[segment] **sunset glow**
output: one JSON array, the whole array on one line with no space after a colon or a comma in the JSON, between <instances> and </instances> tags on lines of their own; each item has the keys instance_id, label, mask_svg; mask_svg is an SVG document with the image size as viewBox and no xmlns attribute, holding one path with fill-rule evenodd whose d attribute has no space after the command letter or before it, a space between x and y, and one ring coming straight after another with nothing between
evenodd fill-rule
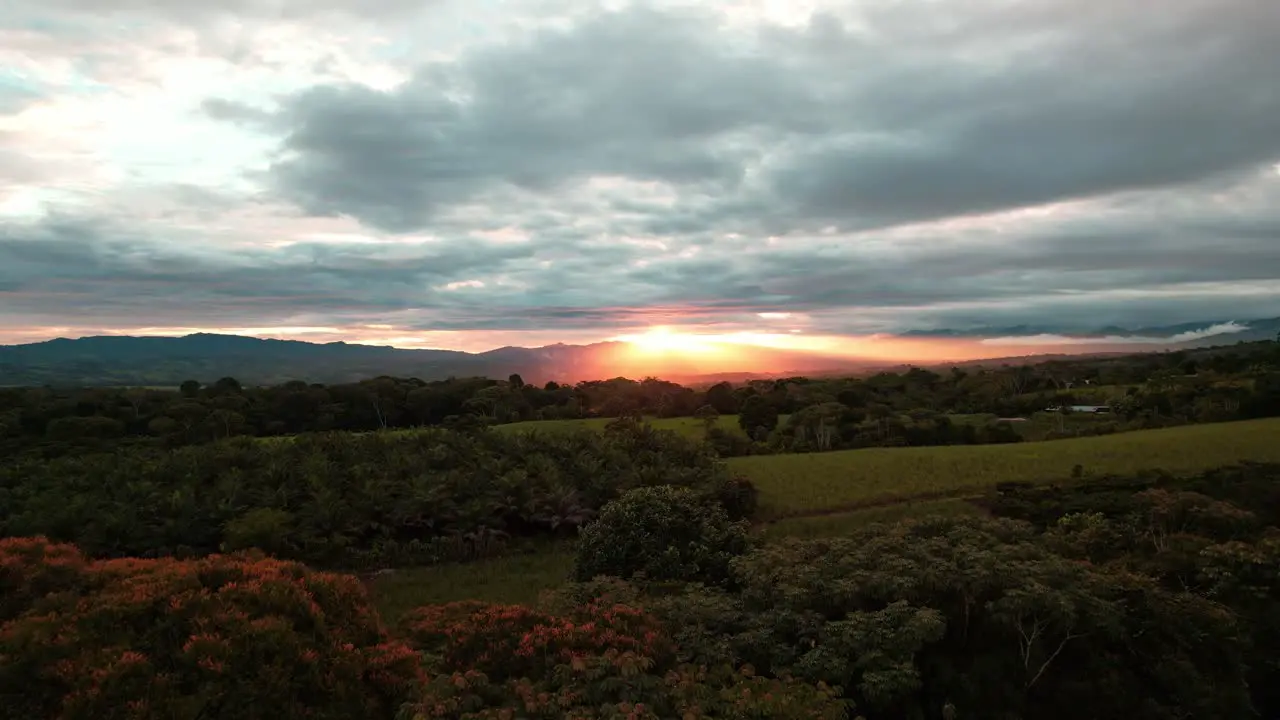
<instances>
[{"instance_id":1,"label":"sunset glow","mask_svg":"<svg viewBox=\"0 0 1280 720\"><path fill-rule=\"evenodd\" d=\"M726 350L715 340L708 337L674 332L667 328L659 327L640 334L620 336L618 339L633 346L637 352L650 355L673 354L688 354L705 355L724 352Z\"/></svg>"},{"instance_id":2,"label":"sunset glow","mask_svg":"<svg viewBox=\"0 0 1280 720\"><path fill-rule=\"evenodd\" d=\"M471 352L622 341L604 352L631 367L797 365L798 354L881 363L928 362L1162 344L1247 335L1222 330L1275 316L1280 305L1280 246L1271 232L1280 197L1272 68L1280 64L1273 8L1256 0L1176 3L1154 29L1114 43L1112 27L1147 28L1150 10L1134 3L1096 14L1065 0L1030 3L845 2L834 0L649 1L360 3L246 0L217 8L131 0L44 2L17 0L0 27L0 345L99 335L170 336L204 333ZM1194 29L1210 53L1188 53L1174 28ZM1048 87L1071 88L1069 103L1092 114L1066 113ZM1231 109L1218 118L1186 107ZM1152 65L1170 70L1152 83Z\"/></svg>"}]
</instances>

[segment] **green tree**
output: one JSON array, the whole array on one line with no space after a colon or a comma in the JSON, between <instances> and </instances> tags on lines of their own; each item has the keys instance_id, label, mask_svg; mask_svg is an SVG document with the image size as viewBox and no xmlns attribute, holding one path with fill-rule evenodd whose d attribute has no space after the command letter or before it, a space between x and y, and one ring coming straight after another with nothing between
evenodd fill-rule
<instances>
[{"instance_id":1,"label":"green tree","mask_svg":"<svg viewBox=\"0 0 1280 720\"><path fill-rule=\"evenodd\" d=\"M778 426L779 414L775 405L765 396L753 395L746 398L738 414L738 424L750 437L761 441Z\"/></svg>"},{"instance_id":2,"label":"green tree","mask_svg":"<svg viewBox=\"0 0 1280 720\"><path fill-rule=\"evenodd\" d=\"M689 489L663 485L632 490L604 507L598 519L584 528L578 541L574 575L581 581L603 575L629 579L639 572L653 580L700 580L714 583L727 580L730 560L749 548L746 521L732 522L720 504L703 498Z\"/></svg>"},{"instance_id":3,"label":"green tree","mask_svg":"<svg viewBox=\"0 0 1280 720\"><path fill-rule=\"evenodd\" d=\"M233 377L223 377L216 381L210 390L216 395L229 395L242 393L243 389L241 383Z\"/></svg>"},{"instance_id":4,"label":"green tree","mask_svg":"<svg viewBox=\"0 0 1280 720\"><path fill-rule=\"evenodd\" d=\"M837 402L830 402L806 407L788 418L785 428L800 447L809 447L821 451L831 450L839 441L842 421L848 410L846 406Z\"/></svg>"},{"instance_id":5,"label":"green tree","mask_svg":"<svg viewBox=\"0 0 1280 720\"><path fill-rule=\"evenodd\" d=\"M702 422L705 431L710 431L716 424L719 419L720 414L713 405L708 404L702 406L695 411L694 417Z\"/></svg>"},{"instance_id":6,"label":"green tree","mask_svg":"<svg viewBox=\"0 0 1280 720\"><path fill-rule=\"evenodd\" d=\"M722 414L735 414L739 409L740 403L731 384L727 382L720 382L710 387L706 394L706 402Z\"/></svg>"}]
</instances>

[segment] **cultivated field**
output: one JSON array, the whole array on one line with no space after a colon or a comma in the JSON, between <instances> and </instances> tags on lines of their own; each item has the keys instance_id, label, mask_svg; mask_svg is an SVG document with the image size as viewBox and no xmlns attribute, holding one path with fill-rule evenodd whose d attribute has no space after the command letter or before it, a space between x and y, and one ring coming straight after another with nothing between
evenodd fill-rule
<instances>
[{"instance_id":1,"label":"cultivated field","mask_svg":"<svg viewBox=\"0 0 1280 720\"><path fill-rule=\"evenodd\" d=\"M751 479L760 490L764 513L779 517L827 512L913 498L955 495L986 489L1004 481L1050 481L1070 478L1074 466L1080 464L1086 474L1130 473L1146 469L1161 469L1176 473L1196 471L1243 461L1280 461L1280 418L1252 421L1189 426L1056 441L997 445L904 448L874 448L822 453L741 457L727 460L730 467Z\"/></svg>"}]
</instances>

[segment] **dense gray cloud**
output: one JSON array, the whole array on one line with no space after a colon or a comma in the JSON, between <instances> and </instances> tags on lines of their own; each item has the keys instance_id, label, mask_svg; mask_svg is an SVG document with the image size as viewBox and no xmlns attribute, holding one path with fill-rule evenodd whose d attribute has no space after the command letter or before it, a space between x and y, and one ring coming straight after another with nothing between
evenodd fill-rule
<instances>
[{"instance_id":1,"label":"dense gray cloud","mask_svg":"<svg viewBox=\"0 0 1280 720\"><path fill-rule=\"evenodd\" d=\"M890 5L873 3L862 27L822 14L801 30L777 30L729 42L706 14L638 8L596 15L567 30L546 30L521 43L478 50L453 64L424 67L414 81L388 93L360 86L318 87L292 98L277 116L287 156L273 168L279 191L314 212L345 212L394 231L427 225L439 207L469 199L501 183L554 194L587 176L616 174L718 195L732 212L746 199L763 225L776 233L825 222L848 228L871 227L1196 181L1215 174L1251 168L1280 156L1280 103L1273 72L1280 64L1280 14L1258 0L1177 0L1153 15L1149 8L1070 3L1048 3L981 3L929 8L908 18Z\"/></svg>"},{"instance_id":2,"label":"dense gray cloud","mask_svg":"<svg viewBox=\"0 0 1280 720\"><path fill-rule=\"evenodd\" d=\"M711 242L699 255L655 254L646 246L593 242L594 233L565 231L522 241L486 241L460 237L402 243L304 243L235 253L160 243L127 230L124 219L74 218L0 228L0 288L16 294L6 310L78 315L105 324L138 315L180 326L281 324L302 316L329 322L382 322L391 315L404 330L613 330L655 324L751 323L760 312L791 312L806 316L805 331L837 334L925 328L994 327L1028 323L1046 331L1088 330L1108 325L1160 325L1192 320L1236 320L1280 315L1280 243L1255 232L1259 216L1248 214L1237 229L1236 211L1215 211L1207 204L1175 210L1151 197L1140 208L1082 211L1070 219L1023 227L1015 243L993 242L990 222L966 229L913 228L888 238L878 230L852 237L817 235L770 247L748 240ZM1155 231L1145 220L1158 213L1168 227Z\"/></svg>"},{"instance_id":3,"label":"dense gray cloud","mask_svg":"<svg viewBox=\"0 0 1280 720\"><path fill-rule=\"evenodd\" d=\"M793 313L770 321L781 332L846 333L1027 324L1050 331L1280 316L1280 43L1280 13L1261 0L1172 0L1159 6L1059 0L928 2L834 2L800 26L754 24L716 12L638 4L530 25L517 39L480 42L454 57L401 67L411 79L387 90L353 82L203 99L193 111L277 147L246 178L260 188L241 194L176 185L155 196L181 208L133 218L133 205L30 220L0 220L0 318L77 316L106 328L129 322L190 327L318 323L388 323L407 330L599 330L686 323L737 329L761 326L760 313ZM259 244L236 245L233 214L249 206L364 226L375 242L299 240L255 229ZM303 12L302 4L238 1L218 10L247 19ZM108 6L166 17L205 18L157 0L117 0ZM367 19L390 18L403 3L368 5ZM23 166L21 182L41 168Z\"/></svg>"},{"instance_id":4,"label":"dense gray cloud","mask_svg":"<svg viewBox=\"0 0 1280 720\"><path fill-rule=\"evenodd\" d=\"M287 156L272 168L282 195L317 213L346 212L379 227L397 231L423 227L441 206L466 201L496 185L507 184L526 190L554 193L575 182L600 174L661 181L725 197L742 185L745 165L763 153L753 129L767 128L777 119L779 102L796 108L796 122L804 121L798 105L807 101L798 90L788 99L776 91L788 85L787 69L764 58L732 53L706 40L707 16L636 10L598 15L569 31L547 30L520 44L478 52L461 65L425 67L413 82L389 94L358 85L315 88L291 99L278 117Z\"/></svg>"},{"instance_id":5,"label":"dense gray cloud","mask_svg":"<svg viewBox=\"0 0 1280 720\"><path fill-rule=\"evenodd\" d=\"M4 310L56 315L70 313L93 316L107 323L141 315L187 326L213 322L243 324L248 320L278 321L299 314L374 314L424 305L444 308L452 304L446 286L509 262L517 263L528 258L532 249L527 245L424 242L400 245L300 243L280 249L223 253L185 249L146 238L99 218L60 218L33 224L0 224L0 257L7 258L0 270L0 286L14 293ZM85 299L92 298L93 307L85 307Z\"/></svg>"}]
</instances>

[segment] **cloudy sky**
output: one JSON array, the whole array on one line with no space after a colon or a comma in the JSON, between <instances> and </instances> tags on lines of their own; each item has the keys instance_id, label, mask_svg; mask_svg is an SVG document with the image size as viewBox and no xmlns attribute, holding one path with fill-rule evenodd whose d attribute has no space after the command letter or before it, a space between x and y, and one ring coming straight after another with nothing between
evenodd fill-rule
<instances>
[{"instance_id":1,"label":"cloudy sky","mask_svg":"<svg viewBox=\"0 0 1280 720\"><path fill-rule=\"evenodd\" d=\"M965 0L772 0L612 2L550 0L9 0L0 14L0 343L99 333L179 334L201 330L468 349L598 340L660 327L719 336L787 336L795 343L914 330L1033 324L1042 332L1280 316L1280 11L1273 0Z\"/></svg>"}]
</instances>

